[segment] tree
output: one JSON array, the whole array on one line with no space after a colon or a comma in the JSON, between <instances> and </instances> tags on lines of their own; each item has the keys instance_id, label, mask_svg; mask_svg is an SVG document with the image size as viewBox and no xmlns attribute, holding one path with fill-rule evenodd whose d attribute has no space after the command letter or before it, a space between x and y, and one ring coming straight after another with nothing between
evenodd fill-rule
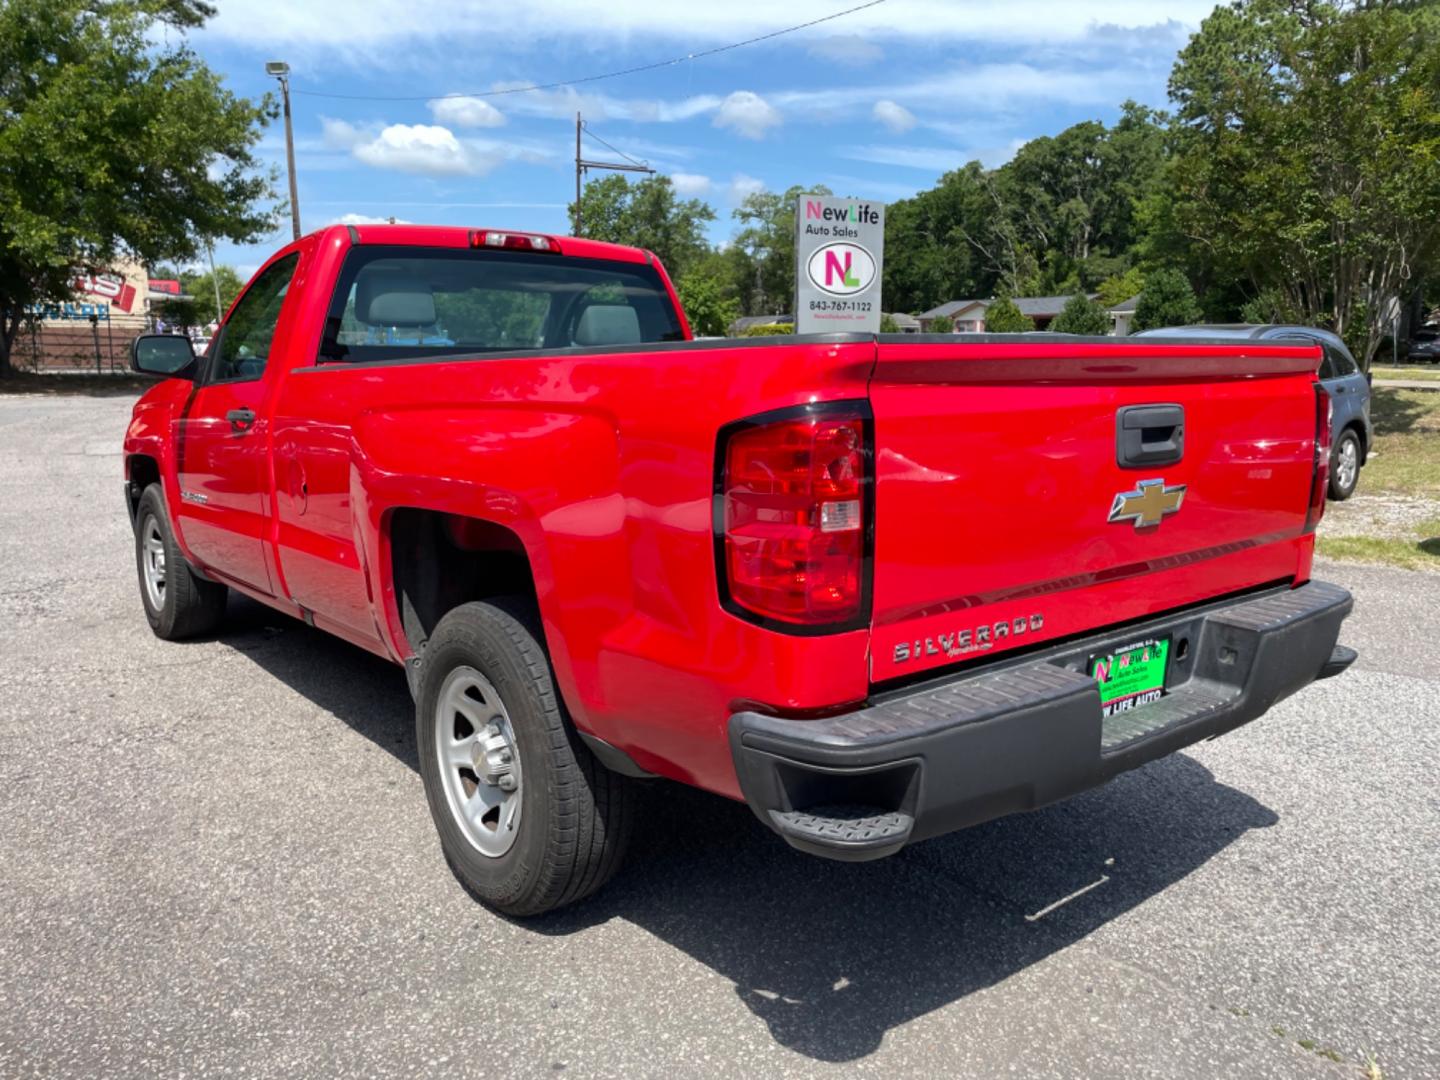
<instances>
[{"instance_id":1,"label":"tree","mask_svg":"<svg viewBox=\"0 0 1440 1080\"><path fill-rule=\"evenodd\" d=\"M793 305L795 288L795 206L800 194L831 195L831 190L821 185L809 188L793 186L781 194L762 191L748 195L733 212L733 217L742 226L735 236L732 244L748 257L755 276L740 298L746 314L763 314L789 311Z\"/></svg>"},{"instance_id":2,"label":"tree","mask_svg":"<svg viewBox=\"0 0 1440 1080\"><path fill-rule=\"evenodd\" d=\"M985 328L987 332L1000 333L1016 333L1032 331L1036 328L1033 320L1021 312L1019 308L1009 296L1001 295L988 306L985 312Z\"/></svg>"},{"instance_id":3,"label":"tree","mask_svg":"<svg viewBox=\"0 0 1440 1080\"><path fill-rule=\"evenodd\" d=\"M1097 288L1098 302L1107 309L1111 308L1142 293L1144 285L1144 276L1138 267L1132 267L1123 273L1111 276L1100 283Z\"/></svg>"},{"instance_id":4,"label":"tree","mask_svg":"<svg viewBox=\"0 0 1440 1080\"><path fill-rule=\"evenodd\" d=\"M1077 293L1066 304L1059 315L1054 319L1049 328L1052 332L1086 335L1105 335L1111 332L1111 321L1106 309L1083 293Z\"/></svg>"},{"instance_id":5,"label":"tree","mask_svg":"<svg viewBox=\"0 0 1440 1080\"><path fill-rule=\"evenodd\" d=\"M975 161L945 174L935 188L891 205L887 210L884 296L891 307L923 310L949 300L1005 293L1012 295L1065 293L1093 289L1098 283L1128 270L1136 261L1146 232L1139 212L1163 181L1167 154L1164 116L1128 101L1113 128L1090 120L1023 145L1008 164L990 170Z\"/></svg>"},{"instance_id":6,"label":"tree","mask_svg":"<svg viewBox=\"0 0 1440 1080\"><path fill-rule=\"evenodd\" d=\"M219 306L222 313L227 311L245 284L238 272L231 266L220 264L215 267L214 275L209 271L182 271L179 276L184 294L194 298L195 319L198 326L216 320L216 284L219 286Z\"/></svg>"},{"instance_id":7,"label":"tree","mask_svg":"<svg viewBox=\"0 0 1440 1080\"><path fill-rule=\"evenodd\" d=\"M584 235L588 238L643 248L654 252L673 279L682 278L691 264L710 250L705 234L705 225L715 220L715 211L699 199L681 200L676 198L672 182L668 176L656 175L632 184L625 175L611 174L585 184L581 203ZM572 202L569 209L573 222L576 207Z\"/></svg>"},{"instance_id":8,"label":"tree","mask_svg":"<svg viewBox=\"0 0 1440 1080\"><path fill-rule=\"evenodd\" d=\"M1145 287L1137 304L1132 331L1198 323L1203 315L1190 283L1180 271L1171 269L1161 269L1147 275Z\"/></svg>"},{"instance_id":9,"label":"tree","mask_svg":"<svg viewBox=\"0 0 1440 1080\"><path fill-rule=\"evenodd\" d=\"M954 332L954 322L949 316L939 315L934 318L930 321L929 332L934 333L946 334Z\"/></svg>"},{"instance_id":10,"label":"tree","mask_svg":"<svg viewBox=\"0 0 1440 1080\"><path fill-rule=\"evenodd\" d=\"M884 333L900 333L901 329L899 324L890 313L882 313L879 322L879 332Z\"/></svg>"},{"instance_id":11,"label":"tree","mask_svg":"<svg viewBox=\"0 0 1440 1080\"><path fill-rule=\"evenodd\" d=\"M693 333L698 336L725 336L730 326L740 314L740 302L733 290L729 290L722 274L716 273L713 264L705 268L693 268L677 283L677 293Z\"/></svg>"},{"instance_id":12,"label":"tree","mask_svg":"<svg viewBox=\"0 0 1440 1080\"><path fill-rule=\"evenodd\" d=\"M201 0L8 0L0 6L0 225L0 375L9 374L11 351L28 305L70 297L77 271L103 271L124 255L146 264L193 259L201 238L227 238L240 243L257 241L275 229L271 175L260 173L253 150L275 109L268 95L257 102L234 96L185 44L183 31L201 26L214 10Z\"/></svg>"},{"instance_id":13,"label":"tree","mask_svg":"<svg viewBox=\"0 0 1440 1080\"><path fill-rule=\"evenodd\" d=\"M1337 0L1305 4L1286 0L1243 0L1214 10L1178 57L1169 85L1177 109L1172 190L1153 210L1156 221L1193 251L1191 271L1237 293L1259 296L1271 289L1283 294L1283 306L1312 324L1327 325L1350 341L1364 364L1388 329L1394 302L1412 291L1414 270L1440 258L1440 5L1399 0Z\"/></svg>"}]
</instances>

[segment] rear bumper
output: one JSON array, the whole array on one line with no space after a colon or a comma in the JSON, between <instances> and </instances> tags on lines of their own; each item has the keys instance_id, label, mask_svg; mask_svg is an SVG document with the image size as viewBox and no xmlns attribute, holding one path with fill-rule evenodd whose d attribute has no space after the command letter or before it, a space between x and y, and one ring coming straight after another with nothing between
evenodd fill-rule
<instances>
[{"instance_id":1,"label":"rear bumper","mask_svg":"<svg viewBox=\"0 0 1440 1080\"><path fill-rule=\"evenodd\" d=\"M1262 715L1275 703L1313 681L1341 673L1355 660L1355 651L1336 645L1341 625L1354 604L1348 592L1331 584L1314 583L1196 609L1066 644L1051 650L876 698L863 710L819 720L790 720L744 711L730 717L729 736L740 786L754 812L795 848L844 861L892 855L905 844L1064 799L1201 739L1216 737ZM1085 673L1090 659L1141 638L1170 636L1172 659L1164 698L1134 711L1103 717L1097 683Z\"/></svg>"}]
</instances>

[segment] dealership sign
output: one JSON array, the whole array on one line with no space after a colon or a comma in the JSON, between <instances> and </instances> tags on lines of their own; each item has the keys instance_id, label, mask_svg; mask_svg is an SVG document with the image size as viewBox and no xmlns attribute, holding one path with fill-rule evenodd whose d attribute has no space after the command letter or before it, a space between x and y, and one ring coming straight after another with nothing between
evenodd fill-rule
<instances>
[{"instance_id":1,"label":"dealership sign","mask_svg":"<svg viewBox=\"0 0 1440 1080\"><path fill-rule=\"evenodd\" d=\"M800 194L796 208L796 333L856 332L875 333L879 331L884 229L884 205L875 202Z\"/></svg>"},{"instance_id":2,"label":"dealership sign","mask_svg":"<svg viewBox=\"0 0 1440 1080\"><path fill-rule=\"evenodd\" d=\"M94 274L82 272L72 283L77 292L96 297L128 313L132 312L138 291L120 275L111 273Z\"/></svg>"}]
</instances>

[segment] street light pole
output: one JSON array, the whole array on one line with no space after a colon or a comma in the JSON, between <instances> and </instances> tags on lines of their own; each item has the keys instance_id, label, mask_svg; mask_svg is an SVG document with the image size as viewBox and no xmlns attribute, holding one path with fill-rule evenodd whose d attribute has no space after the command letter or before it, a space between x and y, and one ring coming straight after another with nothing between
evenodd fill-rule
<instances>
[{"instance_id":1,"label":"street light pole","mask_svg":"<svg viewBox=\"0 0 1440 1080\"><path fill-rule=\"evenodd\" d=\"M224 314L221 304L221 298L213 251L213 243L207 240L207 247L216 307L216 326L218 327L223 318Z\"/></svg>"},{"instance_id":2,"label":"street light pole","mask_svg":"<svg viewBox=\"0 0 1440 1080\"><path fill-rule=\"evenodd\" d=\"M266 73L279 80L282 96L284 125L285 129L286 151L293 238L297 240L301 237L300 215L298 199L289 88L289 68L287 63L279 61L272 61L266 63Z\"/></svg>"}]
</instances>

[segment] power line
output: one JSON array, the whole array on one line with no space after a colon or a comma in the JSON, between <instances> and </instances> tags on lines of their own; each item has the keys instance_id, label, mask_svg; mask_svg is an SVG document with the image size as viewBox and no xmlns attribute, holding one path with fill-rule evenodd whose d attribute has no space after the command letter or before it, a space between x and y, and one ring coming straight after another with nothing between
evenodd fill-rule
<instances>
[{"instance_id":1,"label":"power line","mask_svg":"<svg viewBox=\"0 0 1440 1080\"><path fill-rule=\"evenodd\" d=\"M832 21L887 2L887 0L869 0L864 3L818 18L758 36L664 60L620 70L543 84L533 84L497 90L426 95L393 96L344 94L292 89L291 94L332 99L370 101L424 101L454 98L486 98L562 88L641 73L709 57L776 38Z\"/></svg>"},{"instance_id":2,"label":"power line","mask_svg":"<svg viewBox=\"0 0 1440 1080\"><path fill-rule=\"evenodd\" d=\"M640 161L617 147L609 143L595 133L588 123L582 122L582 129L591 139L624 158L633 164L644 167L648 162Z\"/></svg>"}]
</instances>

